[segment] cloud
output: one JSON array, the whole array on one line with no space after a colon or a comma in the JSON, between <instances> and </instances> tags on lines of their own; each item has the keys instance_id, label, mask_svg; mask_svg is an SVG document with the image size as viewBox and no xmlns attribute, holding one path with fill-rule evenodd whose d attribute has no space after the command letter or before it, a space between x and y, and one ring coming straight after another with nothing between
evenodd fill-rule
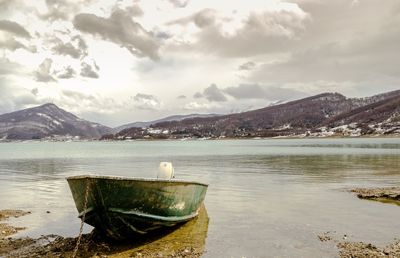
<instances>
[{"instance_id":1,"label":"cloud","mask_svg":"<svg viewBox=\"0 0 400 258\"><path fill-rule=\"evenodd\" d=\"M199 28L204 28L208 26L214 25L216 21L216 17L217 13L216 10L212 9L206 8L189 16L175 20L168 22L167 25L179 25L186 26L191 23L193 23Z\"/></svg>"},{"instance_id":2,"label":"cloud","mask_svg":"<svg viewBox=\"0 0 400 258\"><path fill-rule=\"evenodd\" d=\"M4 58L0 58L0 75L18 74L21 69L22 71L22 68L20 64L16 63Z\"/></svg>"},{"instance_id":3,"label":"cloud","mask_svg":"<svg viewBox=\"0 0 400 258\"><path fill-rule=\"evenodd\" d=\"M163 31L156 31L158 30L154 31L154 33L155 37L161 40L165 40L169 39L173 37L173 35L167 32Z\"/></svg>"},{"instance_id":4,"label":"cloud","mask_svg":"<svg viewBox=\"0 0 400 258\"><path fill-rule=\"evenodd\" d=\"M99 78L99 74L96 72L100 69L99 68L95 63L93 66L88 64L88 63L83 62L81 65L81 71L80 75L84 77L92 78L96 79Z\"/></svg>"},{"instance_id":5,"label":"cloud","mask_svg":"<svg viewBox=\"0 0 400 258\"><path fill-rule=\"evenodd\" d=\"M179 8L183 8L187 6L189 2L189 0L168 0L174 7Z\"/></svg>"},{"instance_id":6,"label":"cloud","mask_svg":"<svg viewBox=\"0 0 400 258\"><path fill-rule=\"evenodd\" d=\"M86 52L88 49L88 47L86 43L82 37L78 35L73 37L72 36L72 41L77 41L78 43L78 47L84 52Z\"/></svg>"},{"instance_id":7,"label":"cloud","mask_svg":"<svg viewBox=\"0 0 400 258\"><path fill-rule=\"evenodd\" d=\"M241 57L256 56L262 54L286 50L295 44L297 35L303 31L303 25L305 17L308 17L303 13L287 12L283 10L280 12L251 13L241 26L229 33L224 33L222 29L215 26L210 27L200 32L198 36L199 38L197 44L198 48L204 51L212 51L221 56L234 57Z\"/></svg>"},{"instance_id":8,"label":"cloud","mask_svg":"<svg viewBox=\"0 0 400 258\"><path fill-rule=\"evenodd\" d=\"M153 95L145 94L141 93L137 93L133 98L134 104L135 107L139 109L146 110L158 110L161 106L162 105L161 101L159 101L157 97Z\"/></svg>"},{"instance_id":9,"label":"cloud","mask_svg":"<svg viewBox=\"0 0 400 258\"><path fill-rule=\"evenodd\" d=\"M216 84L211 84L209 87L205 88L202 94L202 96L211 102L223 102L227 101L227 99L222 91L218 88Z\"/></svg>"},{"instance_id":10,"label":"cloud","mask_svg":"<svg viewBox=\"0 0 400 258\"><path fill-rule=\"evenodd\" d=\"M57 77L61 79L69 79L75 77L76 73L74 69L70 66L69 66L65 68L64 69Z\"/></svg>"},{"instance_id":11,"label":"cloud","mask_svg":"<svg viewBox=\"0 0 400 258\"><path fill-rule=\"evenodd\" d=\"M36 96L37 96L39 92L38 88L35 88L31 90L31 93Z\"/></svg>"},{"instance_id":12,"label":"cloud","mask_svg":"<svg viewBox=\"0 0 400 258\"><path fill-rule=\"evenodd\" d=\"M244 63L239 66L238 69L239 70L251 70L255 69L257 65L255 65L257 64L251 61Z\"/></svg>"},{"instance_id":13,"label":"cloud","mask_svg":"<svg viewBox=\"0 0 400 258\"><path fill-rule=\"evenodd\" d=\"M81 92L70 90L63 90L62 92L62 96L72 100L76 100L77 101L82 100L88 101L88 100L92 102L96 100L96 96L95 98L94 96L89 94L85 94Z\"/></svg>"},{"instance_id":14,"label":"cloud","mask_svg":"<svg viewBox=\"0 0 400 258\"><path fill-rule=\"evenodd\" d=\"M236 99L262 99L266 98L266 93L264 89L263 88L256 84L240 84L239 86L235 87L229 87L223 90L225 92Z\"/></svg>"},{"instance_id":15,"label":"cloud","mask_svg":"<svg viewBox=\"0 0 400 258\"><path fill-rule=\"evenodd\" d=\"M138 4L133 4L135 5L130 6L125 9L130 15L136 17L140 17L144 15L144 12L143 11Z\"/></svg>"},{"instance_id":16,"label":"cloud","mask_svg":"<svg viewBox=\"0 0 400 258\"><path fill-rule=\"evenodd\" d=\"M193 98L197 99L202 98L205 96L201 93L200 92L196 92L193 96Z\"/></svg>"},{"instance_id":17,"label":"cloud","mask_svg":"<svg viewBox=\"0 0 400 258\"><path fill-rule=\"evenodd\" d=\"M307 96L307 94L297 90L274 86L261 86L257 84L241 84L236 87L229 87L222 90L236 99L264 99L273 101L280 100L290 100Z\"/></svg>"},{"instance_id":18,"label":"cloud","mask_svg":"<svg viewBox=\"0 0 400 258\"><path fill-rule=\"evenodd\" d=\"M310 20L309 14L302 10L297 3L283 3L279 2L269 7L263 9L244 12L227 14L221 11L210 9L205 9L190 16L171 21L166 25L173 26L183 26L188 28L181 31L181 33L175 35L175 39L187 39L185 40L177 40L170 43L170 48L176 51L193 51L206 53L224 57L249 57L271 53L275 53L289 50L295 46L305 31L307 22ZM194 23L200 30L188 29L189 24Z\"/></svg>"},{"instance_id":19,"label":"cloud","mask_svg":"<svg viewBox=\"0 0 400 258\"><path fill-rule=\"evenodd\" d=\"M400 29L393 27L389 33L382 31L372 35L365 35L361 38L352 39L348 39L342 42L331 42L310 47L294 52L286 59L277 62L261 65L259 69L249 76L249 79L256 81L267 81L273 83L315 83L319 81L354 82L361 83L375 81L382 83L388 79L397 79L400 83L400 75L396 67L400 67L400 61L397 51L397 45L400 45Z\"/></svg>"},{"instance_id":20,"label":"cloud","mask_svg":"<svg viewBox=\"0 0 400 258\"><path fill-rule=\"evenodd\" d=\"M204 98L211 102L223 102L227 101L227 99L223 91L218 88L216 84L211 84L210 86L204 89L202 93L200 92L196 92L193 96L193 98L198 99Z\"/></svg>"},{"instance_id":21,"label":"cloud","mask_svg":"<svg viewBox=\"0 0 400 258\"><path fill-rule=\"evenodd\" d=\"M297 45L286 50L284 57L259 65L257 70L248 75L248 80L302 88L310 93L338 90L346 94L350 92L356 96L378 93L378 87L381 91L393 89L400 83L400 75L397 69L400 65L400 58L398 48L400 44L400 16L396 15L400 9L399 1L390 0L385 2L385 7L376 2L368 0L358 2L356 6L349 1L339 0L326 2L310 1L299 1L299 6L310 15L311 19L301 37L297 41Z\"/></svg>"},{"instance_id":22,"label":"cloud","mask_svg":"<svg viewBox=\"0 0 400 258\"><path fill-rule=\"evenodd\" d=\"M0 48L4 48L9 50L14 51L18 49L28 49L25 45L18 41L12 38L9 38L9 39L2 41L4 40L0 40Z\"/></svg>"},{"instance_id":23,"label":"cloud","mask_svg":"<svg viewBox=\"0 0 400 258\"><path fill-rule=\"evenodd\" d=\"M94 121L90 118L95 117L95 121L98 119L104 119L104 116L109 115L113 116L114 115L122 110L127 107L111 98L103 96L96 94L83 93L79 91L71 90L62 90L59 95L59 97L56 101L59 105L65 108L69 111L73 113L81 116L82 115L89 116L90 121Z\"/></svg>"},{"instance_id":24,"label":"cloud","mask_svg":"<svg viewBox=\"0 0 400 258\"><path fill-rule=\"evenodd\" d=\"M38 15L43 19L48 20L50 21L65 20L70 20L71 16L78 12L81 8L83 6L89 4L94 1L90 0L75 0L71 1L65 0L45 0L47 11L45 14Z\"/></svg>"},{"instance_id":25,"label":"cloud","mask_svg":"<svg viewBox=\"0 0 400 258\"><path fill-rule=\"evenodd\" d=\"M19 24L15 22L7 20L0 20L0 30L8 32L20 37L27 38L31 38L31 36L27 30L25 29Z\"/></svg>"},{"instance_id":26,"label":"cloud","mask_svg":"<svg viewBox=\"0 0 400 258\"><path fill-rule=\"evenodd\" d=\"M184 95L180 95L176 98L179 99L185 99L188 98Z\"/></svg>"},{"instance_id":27,"label":"cloud","mask_svg":"<svg viewBox=\"0 0 400 258\"><path fill-rule=\"evenodd\" d=\"M65 43L59 39L57 38L55 39L56 45L51 49L57 54L62 55L69 56L76 59L82 58L88 55L88 47L85 41L80 36L76 36L72 38L70 42Z\"/></svg>"},{"instance_id":28,"label":"cloud","mask_svg":"<svg viewBox=\"0 0 400 258\"><path fill-rule=\"evenodd\" d=\"M184 105L183 109L186 110L193 110L197 111L206 110L211 110L217 108L218 108L218 106L214 104L210 103L204 103L198 102L194 101L196 102L191 102Z\"/></svg>"},{"instance_id":29,"label":"cloud","mask_svg":"<svg viewBox=\"0 0 400 258\"><path fill-rule=\"evenodd\" d=\"M131 103L125 114L115 114L121 121L132 119L132 109L141 103L125 99L138 93L130 85L148 85L148 93L162 92L166 108L153 112L135 109L135 119L153 118L180 111L188 101L187 108L208 108L226 112L232 109L243 110L249 106L260 108L272 101L316 94L327 91L337 91L352 97L367 96L380 92L398 89L400 84L400 57L398 49L400 42L400 2L396 0L385 0L385 5L375 0L338 0L332 1L310 0L229 2L229 6L216 1L189 3L185 9L173 9L187 4L185 0L160 3L134 0L108 1L72 0L42 0L39 5L36 1L10 0L0 0L0 56L0 78L10 85L8 91L16 91L3 96L18 97L16 85L39 89L38 96L46 94L52 98L68 99L56 90L66 88L112 96L118 104ZM91 78L101 77L96 81L100 87L84 87L94 82L84 76ZM97 71L90 54L94 54L102 70ZM49 87L36 81L60 81ZM37 54L28 53L32 47L37 45ZM107 86L113 83L116 88L111 94ZM94 110L94 105L105 103L93 101L89 106ZM151 58L136 58L129 54L128 49L135 55ZM114 77L121 69L126 70L122 76ZM69 100L68 107L72 107L77 98ZM24 100L36 95L27 92ZM176 86L166 91L165 84ZM107 60L118 60L118 66ZM181 94L185 94L187 98L176 98ZM44 63L46 57L54 61ZM217 82L214 89L209 82ZM60 41L48 40L57 37ZM204 85L197 89L195 85ZM203 89L210 86L208 92Z\"/></svg>"},{"instance_id":30,"label":"cloud","mask_svg":"<svg viewBox=\"0 0 400 258\"><path fill-rule=\"evenodd\" d=\"M240 84L234 87L229 87L221 89L214 84L209 85L202 93L198 92L193 96L196 99L204 98L211 102L222 102L229 101L225 95L226 94L232 97L237 100L254 100L261 99L273 101L280 100L291 100L308 96L308 94L298 90L289 88L267 85L262 86L258 84Z\"/></svg>"},{"instance_id":31,"label":"cloud","mask_svg":"<svg viewBox=\"0 0 400 258\"><path fill-rule=\"evenodd\" d=\"M0 99L0 114L6 113L25 108L40 103L41 100L36 96L30 90L14 84L8 80L0 76L0 96L2 96Z\"/></svg>"},{"instance_id":32,"label":"cloud","mask_svg":"<svg viewBox=\"0 0 400 258\"><path fill-rule=\"evenodd\" d=\"M19 40L15 39L14 36L10 35L3 35L3 37L0 37L0 48L7 49L11 51L15 51L19 49L23 49L32 53L37 53L37 49L36 46L32 45L30 45L30 46L25 43L23 43Z\"/></svg>"},{"instance_id":33,"label":"cloud","mask_svg":"<svg viewBox=\"0 0 400 258\"><path fill-rule=\"evenodd\" d=\"M1 10L7 9L11 6L13 6L11 5L17 1L15 0L0 0L0 6Z\"/></svg>"},{"instance_id":34,"label":"cloud","mask_svg":"<svg viewBox=\"0 0 400 258\"><path fill-rule=\"evenodd\" d=\"M59 44L53 48L53 51L61 55L68 55L72 57L73 58L78 58L82 55L81 54L78 48L77 50L70 42L63 44L61 41L60 44Z\"/></svg>"},{"instance_id":35,"label":"cloud","mask_svg":"<svg viewBox=\"0 0 400 258\"><path fill-rule=\"evenodd\" d=\"M52 77L51 72L51 67L53 62L50 58L46 58L39 66L38 70L35 72L36 80L40 82L48 82L57 81Z\"/></svg>"},{"instance_id":36,"label":"cloud","mask_svg":"<svg viewBox=\"0 0 400 258\"><path fill-rule=\"evenodd\" d=\"M132 17L125 11L118 9L113 11L110 17L106 18L100 17L96 15L87 13L82 13L75 16L73 23L76 29L88 33L101 36L104 39L114 42L127 49L133 54L139 57L148 57L155 60L159 58L158 52L159 44L154 36L143 28L140 24L132 20Z\"/></svg>"}]
</instances>

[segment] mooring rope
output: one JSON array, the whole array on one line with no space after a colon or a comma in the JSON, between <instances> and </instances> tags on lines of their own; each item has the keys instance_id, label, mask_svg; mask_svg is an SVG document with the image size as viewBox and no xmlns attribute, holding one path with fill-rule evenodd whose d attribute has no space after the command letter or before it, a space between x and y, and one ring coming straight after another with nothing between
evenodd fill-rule
<instances>
[{"instance_id":1,"label":"mooring rope","mask_svg":"<svg viewBox=\"0 0 400 258\"><path fill-rule=\"evenodd\" d=\"M83 231L83 228L86 214L88 198L90 185L90 179L87 179L86 189L85 194L84 208L83 210L84 212L82 217L81 220L79 235L74 250L72 257L73 258L75 258L77 254L77 252L79 248L80 243Z\"/></svg>"}]
</instances>

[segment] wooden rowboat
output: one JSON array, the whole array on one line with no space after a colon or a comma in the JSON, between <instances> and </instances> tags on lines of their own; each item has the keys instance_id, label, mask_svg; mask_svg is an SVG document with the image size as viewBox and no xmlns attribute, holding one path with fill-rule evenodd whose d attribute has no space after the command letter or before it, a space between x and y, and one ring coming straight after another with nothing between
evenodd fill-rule
<instances>
[{"instance_id":1,"label":"wooden rowboat","mask_svg":"<svg viewBox=\"0 0 400 258\"><path fill-rule=\"evenodd\" d=\"M170 227L187 221L197 216L200 208L205 196L208 185L200 183L180 180L156 179L146 179L105 176L74 176L67 179L80 218L86 223L94 227L108 236L115 239L123 239L136 234L144 234L150 231L166 227Z\"/></svg>"}]
</instances>

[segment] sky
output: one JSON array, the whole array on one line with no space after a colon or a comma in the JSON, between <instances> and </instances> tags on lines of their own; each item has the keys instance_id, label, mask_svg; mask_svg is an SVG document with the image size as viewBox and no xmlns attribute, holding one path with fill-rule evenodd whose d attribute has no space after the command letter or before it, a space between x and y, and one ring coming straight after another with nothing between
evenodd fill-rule
<instances>
[{"instance_id":1,"label":"sky","mask_svg":"<svg viewBox=\"0 0 400 258\"><path fill-rule=\"evenodd\" d=\"M388 91L400 89L400 0L246 0L217 1L213 0L36 0L0 0L0 114L51 102L85 119L109 126L115 126L137 121L149 121L170 115L200 113L215 113L222 114L246 111L325 92L338 92L350 97L363 97Z\"/></svg>"}]
</instances>

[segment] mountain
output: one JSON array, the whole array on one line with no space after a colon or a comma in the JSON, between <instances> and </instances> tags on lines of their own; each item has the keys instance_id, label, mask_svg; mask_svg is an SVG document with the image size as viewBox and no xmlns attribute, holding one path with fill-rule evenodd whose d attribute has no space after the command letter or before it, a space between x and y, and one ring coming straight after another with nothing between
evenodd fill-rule
<instances>
[{"instance_id":1,"label":"mountain","mask_svg":"<svg viewBox=\"0 0 400 258\"><path fill-rule=\"evenodd\" d=\"M79 118L71 113L67 112L53 104L49 103L44 105L1 115L0 116L0 139L39 139L47 137L61 137L68 136L72 137L76 136L87 139L99 138L104 134L111 133L111 128L109 128L100 124L90 122Z\"/></svg>"},{"instance_id":2,"label":"mountain","mask_svg":"<svg viewBox=\"0 0 400 258\"><path fill-rule=\"evenodd\" d=\"M157 120L146 122L136 122L112 129L102 125L84 120L52 104L47 104L6 114L0 115L0 139L16 139L69 138L76 137L84 139L97 139L101 137L105 139L169 139L184 138L255 137L296 136L304 135L315 136L354 136L365 135L400 134L400 90L398 90L363 98L348 98L338 93L325 93L298 100L240 113L225 115L208 114L204 115L196 114L172 116Z\"/></svg>"},{"instance_id":3,"label":"mountain","mask_svg":"<svg viewBox=\"0 0 400 258\"><path fill-rule=\"evenodd\" d=\"M400 95L395 94L386 96L383 98L375 98L376 102L359 107L326 120L326 121L320 125L323 126L333 131L342 130L353 131L353 133L365 134L378 133L389 134L395 132L400 132Z\"/></svg>"},{"instance_id":4,"label":"mountain","mask_svg":"<svg viewBox=\"0 0 400 258\"><path fill-rule=\"evenodd\" d=\"M131 138L175 138L198 137L260 137L289 136L306 134L317 136L323 136L339 134L347 135L383 133L400 133L399 109L400 105L400 90L362 98L348 98L338 93L325 93L294 101L245 112L214 117L194 118L189 118L178 121L166 121L153 124L152 128L145 130L136 128L126 129L115 135L118 139ZM350 130L342 130L343 126L353 128Z\"/></svg>"},{"instance_id":5,"label":"mountain","mask_svg":"<svg viewBox=\"0 0 400 258\"><path fill-rule=\"evenodd\" d=\"M327 118L352 110L354 107L353 103L344 96L338 93L324 93L318 95L282 104L271 106L256 110L222 116L214 118L208 118L200 119L196 118L183 120L179 122L165 122L157 124L154 126L174 131L191 132L196 131L201 134L206 134L206 137L219 136L236 137L240 136L242 137L255 135L260 136L275 136L289 133L300 133L312 128L323 122Z\"/></svg>"},{"instance_id":6,"label":"mountain","mask_svg":"<svg viewBox=\"0 0 400 258\"><path fill-rule=\"evenodd\" d=\"M180 121L185 119L197 117L201 118L205 117L209 117L220 116L217 114L191 114L187 115L175 115L166 117L161 119L145 122L135 122L119 126L120 127L113 128L113 132L116 133L121 131L125 129L134 127L141 128L148 127L154 124L171 121Z\"/></svg>"}]
</instances>

